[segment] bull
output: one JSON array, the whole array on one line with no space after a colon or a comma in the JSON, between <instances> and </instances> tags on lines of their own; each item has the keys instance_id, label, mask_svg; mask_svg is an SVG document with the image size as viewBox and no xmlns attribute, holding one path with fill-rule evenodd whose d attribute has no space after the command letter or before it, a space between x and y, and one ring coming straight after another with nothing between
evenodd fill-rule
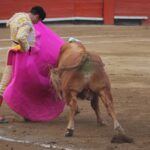
<instances>
[{"instance_id":1,"label":"bull","mask_svg":"<svg viewBox=\"0 0 150 150\"><path fill-rule=\"evenodd\" d=\"M67 43L62 46L60 55L58 60L57 67L51 70L51 77L52 83L60 99L64 99L66 103L70 108L69 115L69 120L65 134L66 137L70 137L73 136L75 127L75 116L78 111L78 107L77 100L80 99L85 99L91 101L91 106L95 112L98 125L104 125L104 121L102 119L100 114L99 103L99 98L101 99L108 113L113 121L114 129L116 133L114 137L112 138L112 142L122 143L123 142L129 142L127 143L133 142L131 138L127 137L124 130L117 119L113 104L113 98L111 92L111 87L109 79L107 74L104 69L104 65L99 55L95 54L97 53L87 51L83 44L79 42L74 42L70 43Z\"/></svg>"}]
</instances>

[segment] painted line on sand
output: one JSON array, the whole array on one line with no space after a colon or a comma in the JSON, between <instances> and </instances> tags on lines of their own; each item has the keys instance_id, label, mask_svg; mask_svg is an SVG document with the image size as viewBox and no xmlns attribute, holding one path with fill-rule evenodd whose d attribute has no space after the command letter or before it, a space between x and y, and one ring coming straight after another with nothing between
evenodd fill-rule
<instances>
[{"instance_id":1,"label":"painted line on sand","mask_svg":"<svg viewBox=\"0 0 150 150\"><path fill-rule=\"evenodd\" d=\"M70 148L66 148L59 146L58 146L55 144L46 144L42 143L34 142L27 140L18 140L13 138L3 137L5 136L0 136L0 140L10 142L24 144L33 144L31 145L39 146L45 148L50 148L60 150L64 149L62 150L74 150ZM80 150L82 150L81 148Z\"/></svg>"}]
</instances>

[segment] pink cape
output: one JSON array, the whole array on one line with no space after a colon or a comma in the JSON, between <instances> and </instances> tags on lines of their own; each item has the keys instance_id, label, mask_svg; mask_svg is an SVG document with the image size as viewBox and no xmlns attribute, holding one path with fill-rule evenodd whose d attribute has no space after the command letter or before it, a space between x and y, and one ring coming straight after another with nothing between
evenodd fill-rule
<instances>
[{"instance_id":1,"label":"pink cape","mask_svg":"<svg viewBox=\"0 0 150 150\"><path fill-rule=\"evenodd\" d=\"M64 108L64 101L57 99L54 91L50 82L49 75L49 70L50 66L54 67L57 61L60 52L60 48L65 42L55 33L50 29L45 26L42 22L40 22L35 25L36 37L36 42L34 48L32 48L30 52L20 53L22 52L15 53L11 53L8 58L8 63L11 59L11 63L13 67L12 79L10 83L4 93L4 99L11 109L23 117L33 121L49 121L58 117Z\"/></svg>"}]
</instances>

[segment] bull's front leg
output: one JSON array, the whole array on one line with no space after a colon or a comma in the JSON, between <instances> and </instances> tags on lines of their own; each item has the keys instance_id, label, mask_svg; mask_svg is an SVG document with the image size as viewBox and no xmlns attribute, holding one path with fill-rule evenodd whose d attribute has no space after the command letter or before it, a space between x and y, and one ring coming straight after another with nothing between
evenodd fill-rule
<instances>
[{"instance_id":1,"label":"bull's front leg","mask_svg":"<svg viewBox=\"0 0 150 150\"><path fill-rule=\"evenodd\" d=\"M74 131L75 127L75 117L77 109L77 93L73 92L71 92L71 99L69 103L70 108L69 115L69 122L67 128L67 130L65 134L66 137L70 137L73 136Z\"/></svg>"}]
</instances>

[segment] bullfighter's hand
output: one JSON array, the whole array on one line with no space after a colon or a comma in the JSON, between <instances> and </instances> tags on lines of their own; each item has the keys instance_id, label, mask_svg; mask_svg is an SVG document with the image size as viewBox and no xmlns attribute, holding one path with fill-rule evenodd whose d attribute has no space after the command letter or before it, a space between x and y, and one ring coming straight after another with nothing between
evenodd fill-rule
<instances>
[{"instance_id":1,"label":"bullfighter's hand","mask_svg":"<svg viewBox=\"0 0 150 150\"><path fill-rule=\"evenodd\" d=\"M10 48L9 51L17 52L21 51L21 46L19 44L15 46Z\"/></svg>"}]
</instances>

